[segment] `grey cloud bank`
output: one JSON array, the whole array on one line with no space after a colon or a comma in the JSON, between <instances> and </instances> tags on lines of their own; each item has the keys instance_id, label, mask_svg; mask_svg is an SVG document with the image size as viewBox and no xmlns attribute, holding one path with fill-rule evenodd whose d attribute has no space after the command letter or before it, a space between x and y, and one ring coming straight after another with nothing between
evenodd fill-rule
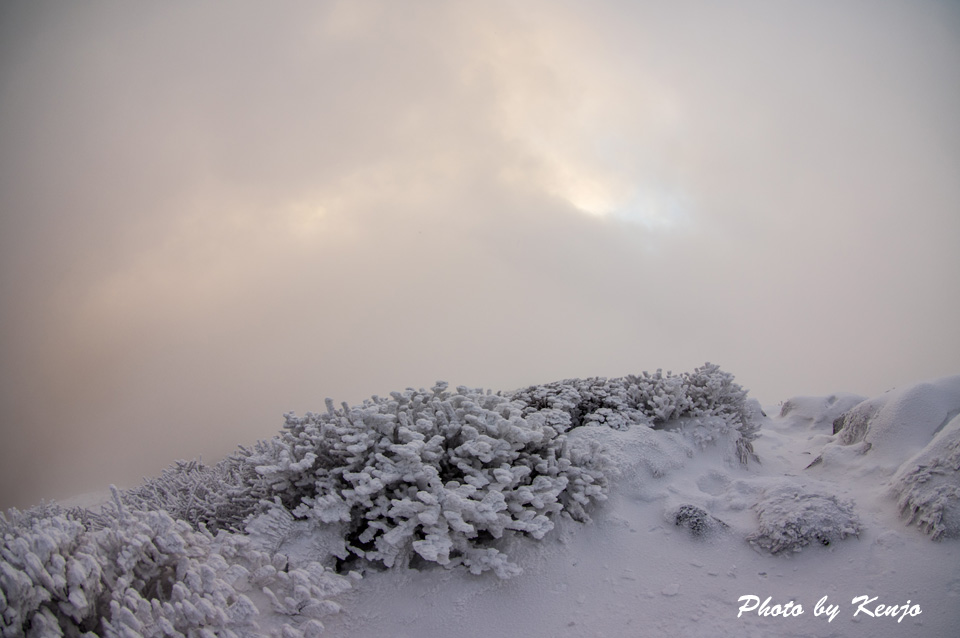
<instances>
[{"instance_id":1,"label":"grey cloud bank","mask_svg":"<svg viewBox=\"0 0 960 638\"><path fill-rule=\"evenodd\" d=\"M957 372L960 256L960 10L943 2L729 4L547 3L331 3L280 9L255 4L135 6L10 3L0 8L0 497L0 507L19 506L109 484L131 484L179 457L214 458L277 431L283 411L321 410L324 396L349 401L436 381L504 389L573 376L615 376L659 367L688 371L708 360L721 364L763 402L841 390L873 395L899 384Z\"/></svg>"}]
</instances>

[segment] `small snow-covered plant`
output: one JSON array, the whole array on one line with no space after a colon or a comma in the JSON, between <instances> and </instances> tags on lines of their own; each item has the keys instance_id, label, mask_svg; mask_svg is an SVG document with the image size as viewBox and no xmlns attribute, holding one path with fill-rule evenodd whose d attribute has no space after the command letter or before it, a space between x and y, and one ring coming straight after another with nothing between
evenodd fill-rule
<instances>
[{"instance_id":1,"label":"small snow-covered plant","mask_svg":"<svg viewBox=\"0 0 960 638\"><path fill-rule=\"evenodd\" d=\"M746 538L754 547L776 554L792 551L797 553L805 546L812 544L828 545L851 535L859 535L861 528L860 520L853 510L853 504L839 499L833 495L800 491L794 486L786 485L766 491L755 507L759 521L759 530Z\"/></svg>"},{"instance_id":2,"label":"small snow-covered plant","mask_svg":"<svg viewBox=\"0 0 960 638\"><path fill-rule=\"evenodd\" d=\"M566 420L551 412L524 417L519 405L502 396L462 387L451 393L444 382L429 390L395 392L388 398L373 397L359 406L335 409L329 400L326 414L287 415L284 433L249 450L244 460L256 470L250 490L264 501L277 501L297 518L343 526L346 542L343 566L356 561L392 566L431 562L450 567L460 565L477 574L491 569L504 579L520 571L497 547L504 535L519 533L541 539L554 525L552 518L563 512L584 520L588 504L605 498L604 458L598 449L569 444L563 432Z\"/></svg>"},{"instance_id":3,"label":"small snow-covered plant","mask_svg":"<svg viewBox=\"0 0 960 638\"><path fill-rule=\"evenodd\" d=\"M707 417L685 417L675 420L678 428L683 430L692 442L702 449L715 444L734 433L735 429L729 421L717 416ZM737 438L738 442L742 439Z\"/></svg>"},{"instance_id":4,"label":"small snow-covered plant","mask_svg":"<svg viewBox=\"0 0 960 638\"><path fill-rule=\"evenodd\" d=\"M703 538L715 535L728 529L727 524L713 516L701 508L688 504L684 504L671 513L674 525L687 529L694 538Z\"/></svg>"}]
</instances>

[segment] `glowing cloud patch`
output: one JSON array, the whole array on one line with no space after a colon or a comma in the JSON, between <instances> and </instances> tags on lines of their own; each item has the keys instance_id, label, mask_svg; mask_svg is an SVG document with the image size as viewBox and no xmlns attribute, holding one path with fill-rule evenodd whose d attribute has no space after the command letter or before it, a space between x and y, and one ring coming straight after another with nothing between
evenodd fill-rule
<instances>
[{"instance_id":1,"label":"glowing cloud patch","mask_svg":"<svg viewBox=\"0 0 960 638\"><path fill-rule=\"evenodd\" d=\"M691 203L689 198L681 193L664 189L650 188L638 188L627 201L613 208L610 212L611 216L630 222L639 224L651 230L676 230L690 222L690 213Z\"/></svg>"},{"instance_id":2,"label":"glowing cloud patch","mask_svg":"<svg viewBox=\"0 0 960 638\"><path fill-rule=\"evenodd\" d=\"M624 176L613 172L605 173L595 170L579 169L556 166L551 191L583 213L600 218L611 218L640 225L650 230L664 231L678 229L690 220L691 199L681 191L659 186L631 183Z\"/></svg>"}]
</instances>

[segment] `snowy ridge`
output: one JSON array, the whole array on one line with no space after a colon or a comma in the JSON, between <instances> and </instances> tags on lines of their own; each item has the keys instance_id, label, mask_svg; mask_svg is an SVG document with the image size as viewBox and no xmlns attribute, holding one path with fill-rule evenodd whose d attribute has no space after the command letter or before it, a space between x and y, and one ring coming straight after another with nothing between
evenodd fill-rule
<instances>
[{"instance_id":1,"label":"snowy ridge","mask_svg":"<svg viewBox=\"0 0 960 638\"><path fill-rule=\"evenodd\" d=\"M868 400L852 395L791 398L776 417L767 417L726 372L710 364L684 375L647 374L616 379L573 379L502 394L447 386L401 392L316 414L287 415L283 432L214 466L182 462L133 491L117 492L101 511L44 506L0 517L0 636L449 636L715 635L726 630L745 636L947 635L960 619L957 541L960 531L960 375L917 385ZM901 620L871 617L848 603L862 593L896 605ZM744 594L770 599L766 614L739 611ZM831 620L813 608L824 595L837 606ZM803 610L789 618L775 617L791 599Z\"/></svg>"}]
</instances>

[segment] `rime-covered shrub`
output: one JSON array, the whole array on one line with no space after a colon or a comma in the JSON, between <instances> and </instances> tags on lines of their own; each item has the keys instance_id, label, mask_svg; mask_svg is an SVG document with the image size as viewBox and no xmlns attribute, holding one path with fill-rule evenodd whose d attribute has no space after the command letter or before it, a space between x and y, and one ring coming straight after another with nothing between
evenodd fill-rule
<instances>
[{"instance_id":1,"label":"rime-covered shrub","mask_svg":"<svg viewBox=\"0 0 960 638\"><path fill-rule=\"evenodd\" d=\"M73 636L93 627L79 624L86 618L94 618L95 604L102 590L99 564L96 559L96 549L90 542L83 524L57 507L42 506L26 512L10 511L10 517L0 515L0 633L5 638L29 634L38 636L55 635L52 628L59 627L61 618L76 626Z\"/></svg>"},{"instance_id":2,"label":"rime-covered shrub","mask_svg":"<svg viewBox=\"0 0 960 638\"><path fill-rule=\"evenodd\" d=\"M624 429L634 424L651 425L649 414L638 408L636 399L629 393L630 387L623 379L587 378L583 379L570 379L530 387L507 394L510 399L520 404L523 415L542 414L560 431L591 424L603 424L618 429Z\"/></svg>"},{"instance_id":3,"label":"rime-covered shrub","mask_svg":"<svg viewBox=\"0 0 960 638\"><path fill-rule=\"evenodd\" d=\"M610 379L604 378L573 379L530 387L508 394L511 399L522 404L522 414L549 414L548 419L563 430L584 425L601 424L621 430L636 424L659 428L668 423L684 422L699 428L698 441L703 442L717 438L731 428L737 431L737 456L744 465L753 455L752 441L759 435L759 419L753 418L746 398L748 393L734 381L734 376L721 370L716 364L707 363L691 372L677 375L659 369L655 372Z\"/></svg>"},{"instance_id":4,"label":"rime-covered shrub","mask_svg":"<svg viewBox=\"0 0 960 638\"><path fill-rule=\"evenodd\" d=\"M244 636L257 631L258 606L242 591L251 591L251 596L268 597L260 605L273 604L292 616L290 634L301 623L308 629L317 616L337 610L325 597L339 592L348 582L315 563L289 570L284 556L258 551L245 537L224 533L214 537L204 529L195 530L185 521L172 519L166 512L127 510L116 493L116 507L93 520L100 524L89 526L73 513L50 507L0 518L0 636L50 637L55 636L81 637Z\"/></svg>"},{"instance_id":5,"label":"rime-covered shrub","mask_svg":"<svg viewBox=\"0 0 960 638\"><path fill-rule=\"evenodd\" d=\"M927 447L900 467L892 482L893 490L898 499L901 515L911 523L915 523L935 540L960 536L960 417L954 417L946 427L940 431Z\"/></svg>"},{"instance_id":6,"label":"rime-covered shrub","mask_svg":"<svg viewBox=\"0 0 960 638\"><path fill-rule=\"evenodd\" d=\"M675 525L685 529L695 538L702 538L715 535L728 529L727 524L713 516L701 508L689 504L685 504L676 509L672 516Z\"/></svg>"},{"instance_id":7,"label":"rime-covered shrub","mask_svg":"<svg viewBox=\"0 0 960 638\"><path fill-rule=\"evenodd\" d=\"M861 524L853 509L853 503L842 501L833 495L801 491L791 484L766 491L755 507L759 522L759 529L746 539L755 547L776 554L792 551L796 552L811 544L827 545L851 535L859 535Z\"/></svg>"},{"instance_id":8,"label":"rime-covered shrub","mask_svg":"<svg viewBox=\"0 0 960 638\"><path fill-rule=\"evenodd\" d=\"M345 565L357 560L387 566L429 562L447 566L462 565L477 574L491 569L504 578L520 571L497 547L504 534L521 533L540 539L554 526L552 519L562 512L585 520L587 505L605 498L604 458L595 445L588 450L568 443L555 413L523 415L519 405L504 397L462 387L451 393L442 382L429 391L393 392L389 398L375 397L359 406L335 409L329 400L326 414L287 415L284 433L259 445L244 458L257 472L250 490L266 502L275 499L297 518L342 526L346 542L341 559Z\"/></svg>"},{"instance_id":9,"label":"rime-covered shrub","mask_svg":"<svg viewBox=\"0 0 960 638\"><path fill-rule=\"evenodd\" d=\"M163 471L159 477L148 479L141 486L121 492L121 500L130 510L164 510L176 519L188 521L195 529L204 526L212 532L222 529L237 531L241 530L245 519L257 509L258 501L249 494L247 473L252 470L234 455L211 466L196 460L178 462Z\"/></svg>"}]
</instances>

